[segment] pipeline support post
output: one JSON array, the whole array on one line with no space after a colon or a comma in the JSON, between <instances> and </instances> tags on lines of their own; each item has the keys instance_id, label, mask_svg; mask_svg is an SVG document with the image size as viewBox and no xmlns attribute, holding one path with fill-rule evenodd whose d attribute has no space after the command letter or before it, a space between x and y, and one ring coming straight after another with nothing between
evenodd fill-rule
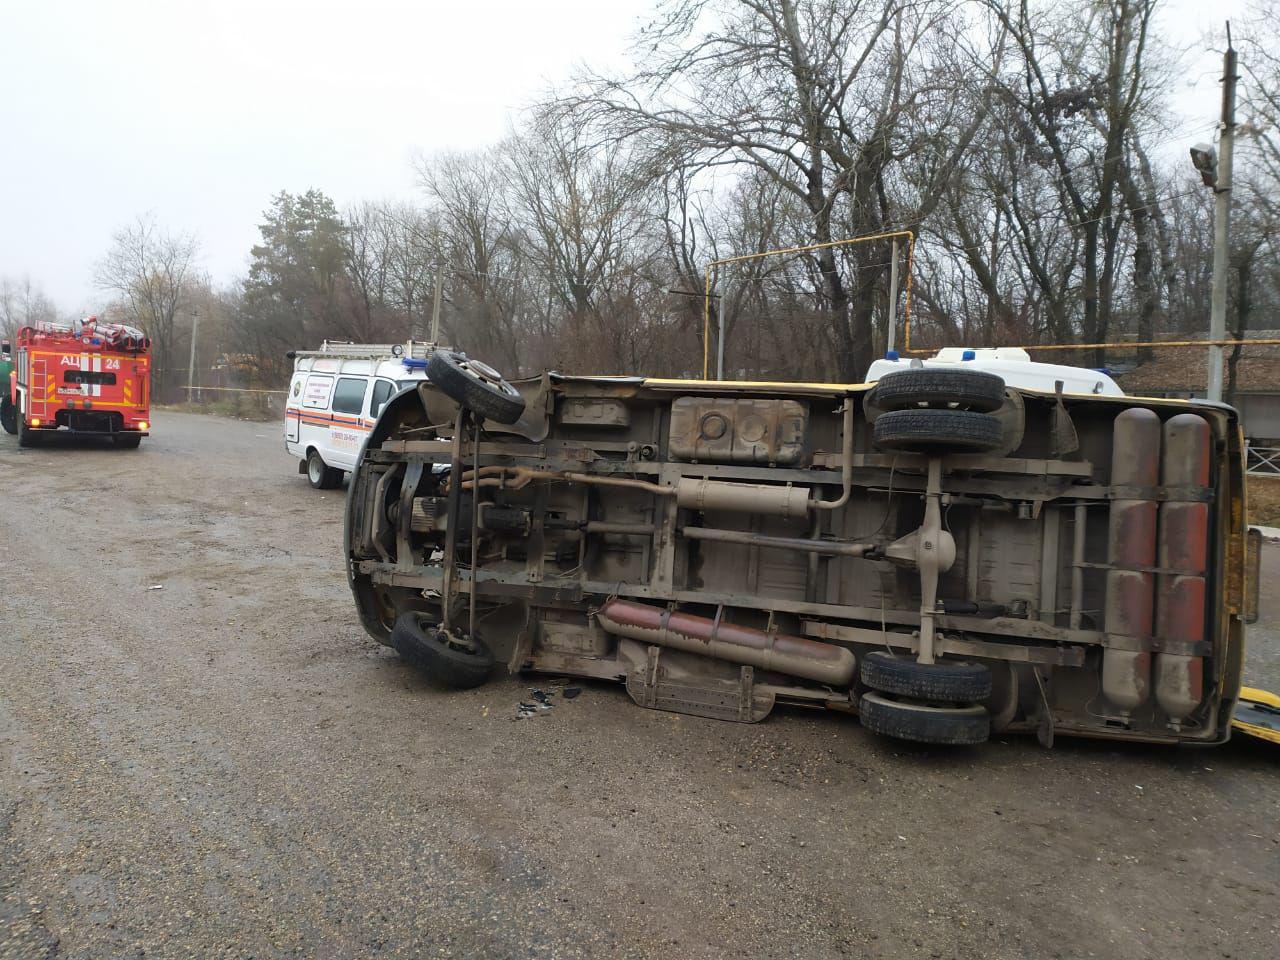
<instances>
[{"instance_id":1,"label":"pipeline support post","mask_svg":"<svg viewBox=\"0 0 1280 960\"><path fill-rule=\"evenodd\" d=\"M1224 58L1222 109L1217 170L1213 186L1215 197L1214 220L1214 248L1211 298L1210 341L1220 341L1225 338L1227 301L1229 240L1236 88L1236 52L1229 43ZM1208 347L1207 397L1210 401L1221 402L1223 385L1223 346L1215 342Z\"/></svg>"}]
</instances>

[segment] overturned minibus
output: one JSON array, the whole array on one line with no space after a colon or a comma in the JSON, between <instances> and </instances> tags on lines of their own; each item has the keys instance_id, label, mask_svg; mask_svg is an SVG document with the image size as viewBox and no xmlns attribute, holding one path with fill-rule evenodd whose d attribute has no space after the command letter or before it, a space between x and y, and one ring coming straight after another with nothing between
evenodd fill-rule
<instances>
[{"instance_id":1,"label":"overturned minibus","mask_svg":"<svg viewBox=\"0 0 1280 960\"><path fill-rule=\"evenodd\" d=\"M1258 551L1246 534L1242 437L1235 411L1224 405L1108 395L1061 379L1035 390L966 363L899 364L870 384L849 385L544 376L513 384L460 354L440 352L431 359L430 379L392 399L369 437L350 483L345 540L350 585L365 629L448 686L483 683L498 659L512 669L618 681L639 706L728 720L759 722L779 703L848 711L876 734L928 743L973 744L1005 731L1146 741L1216 743L1226 740L1241 681L1244 629L1254 599L1246 584Z\"/></svg>"}]
</instances>

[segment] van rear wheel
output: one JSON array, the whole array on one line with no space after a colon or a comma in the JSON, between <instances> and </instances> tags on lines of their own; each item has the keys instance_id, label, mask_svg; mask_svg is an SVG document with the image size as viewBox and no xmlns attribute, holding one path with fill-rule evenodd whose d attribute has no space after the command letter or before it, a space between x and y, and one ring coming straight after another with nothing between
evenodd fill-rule
<instances>
[{"instance_id":1,"label":"van rear wheel","mask_svg":"<svg viewBox=\"0 0 1280 960\"><path fill-rule=\"evenodd\" d=\"M334 489L340 485L343 472L324 463L318 452L313 449L308 453L307 462L307 475L310 485L316 489Z\"/></svg>"},{"instance_id":2,"label":"van rear wheel","mask_svg":"<svg viewBox=\"0 0 1280 960\"><path fill-rule=\"evenodd\" d=\"M985 708L976 704L963 706L925 703L906 699L896 699L884 694L871 692L863 695L859 703L859 717L863 727L879 735L922 743L945 745L973 745L985 742L990 736L990 717Z\"/></svg>"}]
</instances>

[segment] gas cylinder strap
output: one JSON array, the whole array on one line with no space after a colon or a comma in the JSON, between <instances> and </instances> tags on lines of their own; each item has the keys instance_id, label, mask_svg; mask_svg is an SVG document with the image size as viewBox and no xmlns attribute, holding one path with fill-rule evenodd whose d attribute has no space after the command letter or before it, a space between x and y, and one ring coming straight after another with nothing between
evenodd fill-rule
<instances>
[{"instance_id":1,"label":"gas cylinder strap","mask_svg":"<svg viewBox=\"0 0 1280 960\"><path fill-rule=\"evenodd\" d=\"M1139 500L1163 502L1212 502L1214 493L1211 488L1196 486L1141 486L1120 484L1107 487L1106 498L1112 500Z\"/></svg>"},{"instance_id":2,"label":"gas cylinder strap","mask_svg":"<svg viewBox=\"0 0 1280 960\"><path fill-rule=\"evenodd\" d=\"M1180 641L1155 637L1135 637L1109 633L1104 635L1103 646L1112 649L1136 652L1150 651L1169 654L1189 656L1209 656L1212 652L1212 645L1206 641Z\"/></svg>"}]
</instances>

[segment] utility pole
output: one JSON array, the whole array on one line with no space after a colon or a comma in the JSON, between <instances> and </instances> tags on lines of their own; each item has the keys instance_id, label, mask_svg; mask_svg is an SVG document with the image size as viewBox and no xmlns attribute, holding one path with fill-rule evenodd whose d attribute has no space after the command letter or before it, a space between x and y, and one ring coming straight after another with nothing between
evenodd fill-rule
<instances>
[{"instance_id":1,"label":"utility pole","mask_svg":"<svg viewBox=\"0 0 1280 960\"><path fill-rule=\"evenodd\" d=\"M188 380L188 403L194 402L194 376L196 353L196 347L198 328L198 308L193 308L192 315L191 346L190 346Z\"/></svg>"},{"instance_id":2,"label":"utility pole","mask_svg":"<svg viewBox=\"0 0 1280 960\"><path fill-rule=\"evenodd\" d=\"M1215 179L1214 245L1211 299L1210 341L1218 341L1208 348L1207 400L1221 403L1223 384L1223 348L1220 342L1225 339L1226 319L1232 166L1237 74L1236 52L1231 45L1229 22L1227 28L1228 47L1224 56L1224 63L1220 137Z\"/></svg>"},{"instance_id":3,"label":"utility pole","mask_svg":"<svg viewBox=\"0 0 1280 960\"><path fill-rule=\"evenodd\" d=\"M440 318L444 269L443 261L438 261L434 290L432 315L431 342L438 345L440 333Z\"/></svg>"}]
</instances>

